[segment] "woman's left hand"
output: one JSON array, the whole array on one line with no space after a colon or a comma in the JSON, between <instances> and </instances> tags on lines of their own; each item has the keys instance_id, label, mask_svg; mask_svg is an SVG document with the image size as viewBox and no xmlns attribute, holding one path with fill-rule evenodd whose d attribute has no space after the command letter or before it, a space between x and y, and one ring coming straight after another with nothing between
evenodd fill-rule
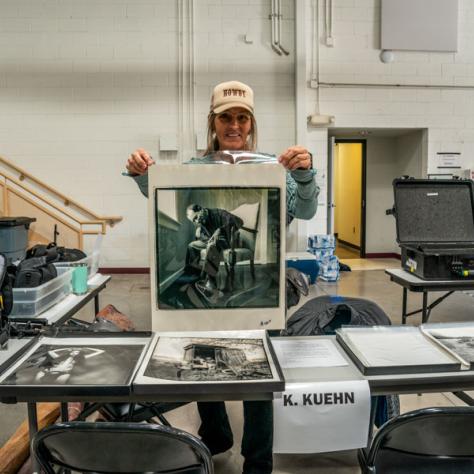
<instances>
[{"instance_id":1,"label":"woman's left hand","mask_svg":"<svg viewBox=\"0 0 474 474\"><path fill-rule=\"evenodd\" d=\"M311 169L311 155L307 149L302 146L297 145L288 148L279 156L278 160L287 170L306 169Z\"/></svg>"}]
</instances>

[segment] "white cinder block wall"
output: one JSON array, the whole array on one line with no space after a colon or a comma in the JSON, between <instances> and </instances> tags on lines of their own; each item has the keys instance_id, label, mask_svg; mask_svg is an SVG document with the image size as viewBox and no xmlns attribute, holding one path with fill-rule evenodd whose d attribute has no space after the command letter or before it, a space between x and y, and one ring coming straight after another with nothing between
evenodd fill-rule
<instances>
[{"instance_id":1,"label":"white cinder block wall","mask_svg":"<svg viewBox=\"0 0 474 474\"><path fill-rule=\"evenodd\" d=\"M357 127L428 128L428 172L435 172L436 153L440 151L462 152L462 163L465 168L474 167L474 43L473 39L474 13L474 3L467 0L459 0L459 51L455 53L395 52L395 62L384 64L379 60L380 2L376 0L335 0L333 33L335 46L331 48L322 46L320 50L321 65L320 80L324 82L365 83L382 84L386 83L431 85L462 86L457 89L432 88L428 89L388 88L325 88L320 91L322 110L335 115L337 127Z\"/></svg>"},{"instance_id":2,"label":"white cinder block wall","mask_svg":"<svg viewBox=\"0 0 474 474\"><path fill-rule=\"evenodd\" d=\"M108 232L103 247L101 267L148 267L148 249L146 201L131 180L120 175L128 154L138 146L146 147L157 158L159 137L178 135L178 73L179 29L178 6L188 3L182 0L0 0L0 154L97 212L124 216L124 221ZM197 128L204 130L212 86L223 80L239 79L254 86L260 133L260 150L275 153L294 143L294 26L293 1L283 1L283 44L293 53L287 57L279 57L270 49L270 2L266 0L252 1L233 0L229 1L194 0L194 31L196 95L195 110ZM252 45L244 42L245 34L251 35ZM166 158L173 158L173 152L166 152Z\"/></svg>"},{"instance_id":3,"label":"white cinder block wall","mask_svg":"<svg viewBox=\"0 0 474 474\"><path fill-rule=\"evenodd\" d=\"M140 145L157 155L159 138L179 135L179 109L178 92L180 7L193 3L195 101L193 105L197 135L203 133L212 86L221 80L236 79L247 82L255 89L261 151L277 153L298 139L314 152L322 191L318 213L314 220L300 225L298 245L303 246L305 232L324 232L326 223L327 130L307 128L304 117L295 115L297 97L304 97L298 113L306 116L316 111L316 90L309 87L315 41L319 42L319 81L365 84L435 84L470 87L454 89L433 88L427 89L359 87L334 88L324 87L319 89L320 112L335 115L337 127L369 128L374 127L427 128L428 163L424 172L434 172L438 151L461 151L463 168L474 167L474 2L460 0L458 53L397 52L394 63L384 64L379 61L380 0L334 0L333 47L323 46L324 18L319 16L319 39L313 36L313 10L317 0L283 0L283 43L291 56L278 56L270 49L270 0L37 0L0 0L0 153L85 205L103 214L124 215L124 221L108 233L103 245L102 267L148 267L146 201L140 196L132 182L120 174L128 154ZM295 80L295 71L299 68L306 72L306 77ZM305 40L295 52L295 38L298 34ZM161 157L178 158L176 153L168 152ZM319 11L323 12L324 2L319 1Z\"/></svg>"}]
</instances>

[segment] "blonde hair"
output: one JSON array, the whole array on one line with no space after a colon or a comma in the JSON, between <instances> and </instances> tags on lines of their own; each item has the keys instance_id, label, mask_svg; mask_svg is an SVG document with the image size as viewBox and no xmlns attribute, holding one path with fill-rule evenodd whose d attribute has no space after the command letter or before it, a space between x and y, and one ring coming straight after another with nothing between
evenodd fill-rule
<instances>
[{"instance_id":1,"label":"blonde hair","mask_svg":"<svg viewBox=\"0 0 474 474\"><path fill-rule=\"evenodd\" d=\"M207 155L214 152L219 150L219 143L216 135L215 126L215 119L217 114L211 111L208 116L207 133L207 147L203 155ZM245 149L248 151L256 151L257 143L257 125L256 120L253 114L249 114L251 119L251 125Z\"/></svg>"}]
</instances>

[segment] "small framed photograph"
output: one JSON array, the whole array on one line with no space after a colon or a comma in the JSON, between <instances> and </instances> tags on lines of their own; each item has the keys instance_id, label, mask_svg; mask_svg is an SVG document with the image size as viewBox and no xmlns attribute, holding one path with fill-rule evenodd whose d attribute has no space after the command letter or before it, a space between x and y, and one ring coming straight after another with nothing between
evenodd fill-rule
<instances>
[{"instance_id":1,"label":"small framed photograph","mask_svg":"<svg viewBox=\"0 0 474 474\"><path fill-rule=\"evenodd\" d=\"M152 327L154 331L242 330L283 328L285 323L285 273L284 269L286 198L286 178L284 168L278 164L208 165L201 164L177 165L162 164L151 168L149 174L149 210L151 257Z\"/></svg>"},{"instance_id":2,"label":"small framed photograph","mask_svg":"<svg viewBox=\"0 0 474 474\"><path fill-rule=\"evenodd\" d=\"M284 390L284 380L270 340L264 331L213 331L209 332L167 333L157 334L134 381L134 392L138 394L161 393L180 394L185 393L189 395L203 393L203 389L207 394L253 392L264 393Z\"/></svg>"},{"instance_id":3,"label":"small framed photograph","mask_svg":"<svg viewBox=\"0 0 474 474\"><path fill-rule=\"evenodd\" d=\"M13 396L18 398L35 396L39 399L50 396L56 397L69 396L84 396L129 395L131 391L131 383L141 361L151 340L151 334L119 336L115 333L108 333L108 335L93 335L85 337L41 337L33 344L8 368L0 376L0 396Z\"/></svg>"}]
</instances>

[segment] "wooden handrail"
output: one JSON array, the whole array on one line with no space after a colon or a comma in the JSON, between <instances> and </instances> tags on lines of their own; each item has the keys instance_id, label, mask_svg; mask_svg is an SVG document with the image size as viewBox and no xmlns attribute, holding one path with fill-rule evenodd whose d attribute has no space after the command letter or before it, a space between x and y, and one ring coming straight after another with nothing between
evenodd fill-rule
<instances>
[{"instance_id":1,"label":"wooden handrail","mask_svg":"<svg viewBox=\"0 0 474 474\"><path fill-rule=\"evenodd\" d=\"M71 230L76 232L80 232L80 230L60 217L54 215L45 207L36 202L28 197L23 195L17 190L7 186L8 190L22 199L29 204L43 212L48 215L55 218L59 222ZM75 223L79 224L80 226L85 225L100 225L102 230L92 231L88 231L87 234L94 234L105 233L105 226L103 221L92 222L82 221L75 219L73 219ZM62 212L68 217L70 217L68 213ZM0 186L4 186L4 183L0 183ZM83 231L82 234L87 233Z\"/></svg>"},{"instance_id":2,"label":"wooden handrail","mask_svg":"<svg viewBox=\"0 0 474 474\"><path fill-rule=\"evenodd\" d=\"M9 190L10 191L23 199L29 204L45 213L46 214L51 216L52 218L52 213L46 208L42 206L33 200L26 196L21 195L18 191L12 188L8 188ZM75 231L77 230L72 224L57 216L55 216L55 219L62 224L72 230ZM80 223L78 222L76 221L76 223Z\"/></svg>"},{"instance_id":3,"label":"wooden handrail","mask_svg":"<svg viewBox=\"0 0 474 474\"><path fill-rule=\"evenodd\" d=\"M35 191L31 189L24 185L19 181L6 175L0 171L0 175L4 176L8 180L15 184L28 193L33 195L35 197L44 202L60 213L64 214L66 216L78 224L92 224L99 225L103 224L104 220L86 221L82 221L74 215L58 206L45 197L43 197ZM13 188L5 183L7 189L15 193L17 196L22 197L26 200L30 201L33 205L35 203L29 199L25 196L21 196L18 191ZM42 208L43 211L46 211L45 208Z\"/></svg>"},{"instance_id":4,"label":"wooden handrail","mask_svg":"<svg viewBox=\"0 0 474 474\"><path fill-rule=\"evenodd\" d=\"M52 194L66 206L74 208L81 213L87 216L93 220L104 221L109 225L112 226L116 223L122 220L122 216L100 216L85 207L69 197L61 193L24 170L6 159L0 156L0 163L12 169L19 174L19 181L23 181L27 179L36 184L43 189ZM6 176L4 177L13 181L18 185L26 189L14 179L4 174L0 169L0 175ZM44 198L40 198L47 202L51 205L53 205ZM30 193L34 194L31 189L27 189Z\"/></svg>"}]
</instances>

